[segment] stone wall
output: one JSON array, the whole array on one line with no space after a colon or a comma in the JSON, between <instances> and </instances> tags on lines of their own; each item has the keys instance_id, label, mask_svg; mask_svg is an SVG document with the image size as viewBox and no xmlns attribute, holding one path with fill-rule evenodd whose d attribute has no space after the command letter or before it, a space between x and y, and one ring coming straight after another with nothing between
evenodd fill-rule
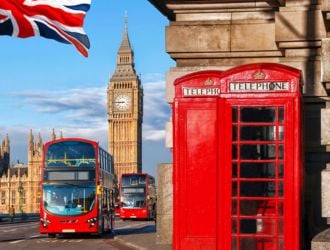
<instances>
[{"instance_id":1,"label":"stone wall","mask_svg":"<svg viewBox=\"0 0 330 250\"><path fill-rule=\"evenodd\" d=\"M306 248L310 245L312 238L327 227L327 220L322 217L322 209L328 201L320 201L325 192L330 193L330 182L323 182L321 191L321 172L330 160L330 99L328 95L330 91L330 38L329 34L330 20L330 0L220 0L149 0L157 9L171 21L166 28L166 52L176 61L176 67L169 69L166 83L167 91L166 96L168 103L172 102L174 95L173 81L177 78L191 72L210 69L223 70L240 65L257 62L271 62L284 64L301 70L302 74L304 111L303 120L304 133L303 138L305 151L304 156L304 179L305 183L303 211L305 215L303 229ZM167 138L167 145L171 148L172 142ZM171 129L167 129L167 133L172 133ZM166 136L171 139L171 134Z\"/></svg>"},{"instance_id":2,"label":"stone wall","mask_svg":"<svg viewBox=\"0 0 330 250\"><path fill-rule=\"evenodd\" d=\"M173 203L172 172L172 164L159 164L158 167L157 180L158 178L157 202L157 217L156 221L157 225L156 244L172 244L172 230L173 208Z\"/></svg>"}]
</instances>

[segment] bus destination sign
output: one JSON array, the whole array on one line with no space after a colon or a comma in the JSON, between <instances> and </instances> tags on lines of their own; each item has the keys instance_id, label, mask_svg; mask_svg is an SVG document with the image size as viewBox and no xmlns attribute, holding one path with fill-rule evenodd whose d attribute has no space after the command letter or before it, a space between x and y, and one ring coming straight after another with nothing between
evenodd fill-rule
<instances>
[{"instance_id":1,"label":"bus destination sign","mask_svg":"<svg viewBox=\"0 0 330 250\"><path fill-rule=\"evenodd\" d=\"M270 92L289 91L289 82L285 81L271 81L267 82L230 82L229 85L229 92Z\"/></svg>"}]
</instances>

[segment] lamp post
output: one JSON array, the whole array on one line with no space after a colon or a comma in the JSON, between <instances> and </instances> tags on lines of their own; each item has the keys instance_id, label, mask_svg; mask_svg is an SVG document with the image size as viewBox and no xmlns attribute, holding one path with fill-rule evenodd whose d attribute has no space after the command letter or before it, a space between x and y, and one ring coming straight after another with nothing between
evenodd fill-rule
<instances>
[{"instance_id":1,"label":"lamp post","mask_svg":"<svg viewBox=\"0 0 330 250\"><path fill-rule=\"evenodd\" d=\"M19 193L19 207L22 217L23 215L22 200L22 195L24 191L24 189L22 185L22 183L23 182L19 181L18 191Z\"/></svg>"}]
</instances>

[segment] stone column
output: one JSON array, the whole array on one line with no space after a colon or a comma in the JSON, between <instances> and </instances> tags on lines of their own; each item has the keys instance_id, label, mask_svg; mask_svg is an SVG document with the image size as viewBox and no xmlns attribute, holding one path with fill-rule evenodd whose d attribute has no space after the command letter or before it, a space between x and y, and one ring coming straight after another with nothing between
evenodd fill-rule
<instances>
[{"instance_id":1,"label":"stone column","mask_svg":"<svg viewBox=\"0 0 330 250\"><path fill-rule=\"evenodd\" d=\"M172 173L172 164L167 164L163 163L158 165L158 170L157 177L158 181L157 200L157 225L156 244L172 244L173 210L173 196Z\"/></svg>"}]
</instances>

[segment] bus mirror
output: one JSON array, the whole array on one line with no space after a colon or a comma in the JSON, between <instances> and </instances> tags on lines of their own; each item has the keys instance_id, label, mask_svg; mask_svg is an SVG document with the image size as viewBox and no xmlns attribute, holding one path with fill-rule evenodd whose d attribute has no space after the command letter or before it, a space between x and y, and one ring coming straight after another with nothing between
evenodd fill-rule
<instances>
[{"instance_id":1,"label":"bus mirror","mask_svg":"<svg viewBox=\"0 0 330 250\"><path fill-rule=\"evenodd\" d=\"M97 195L102 195L102 187L103 186L99 185L97 187Z\"/></svg>"}]
</instances>

